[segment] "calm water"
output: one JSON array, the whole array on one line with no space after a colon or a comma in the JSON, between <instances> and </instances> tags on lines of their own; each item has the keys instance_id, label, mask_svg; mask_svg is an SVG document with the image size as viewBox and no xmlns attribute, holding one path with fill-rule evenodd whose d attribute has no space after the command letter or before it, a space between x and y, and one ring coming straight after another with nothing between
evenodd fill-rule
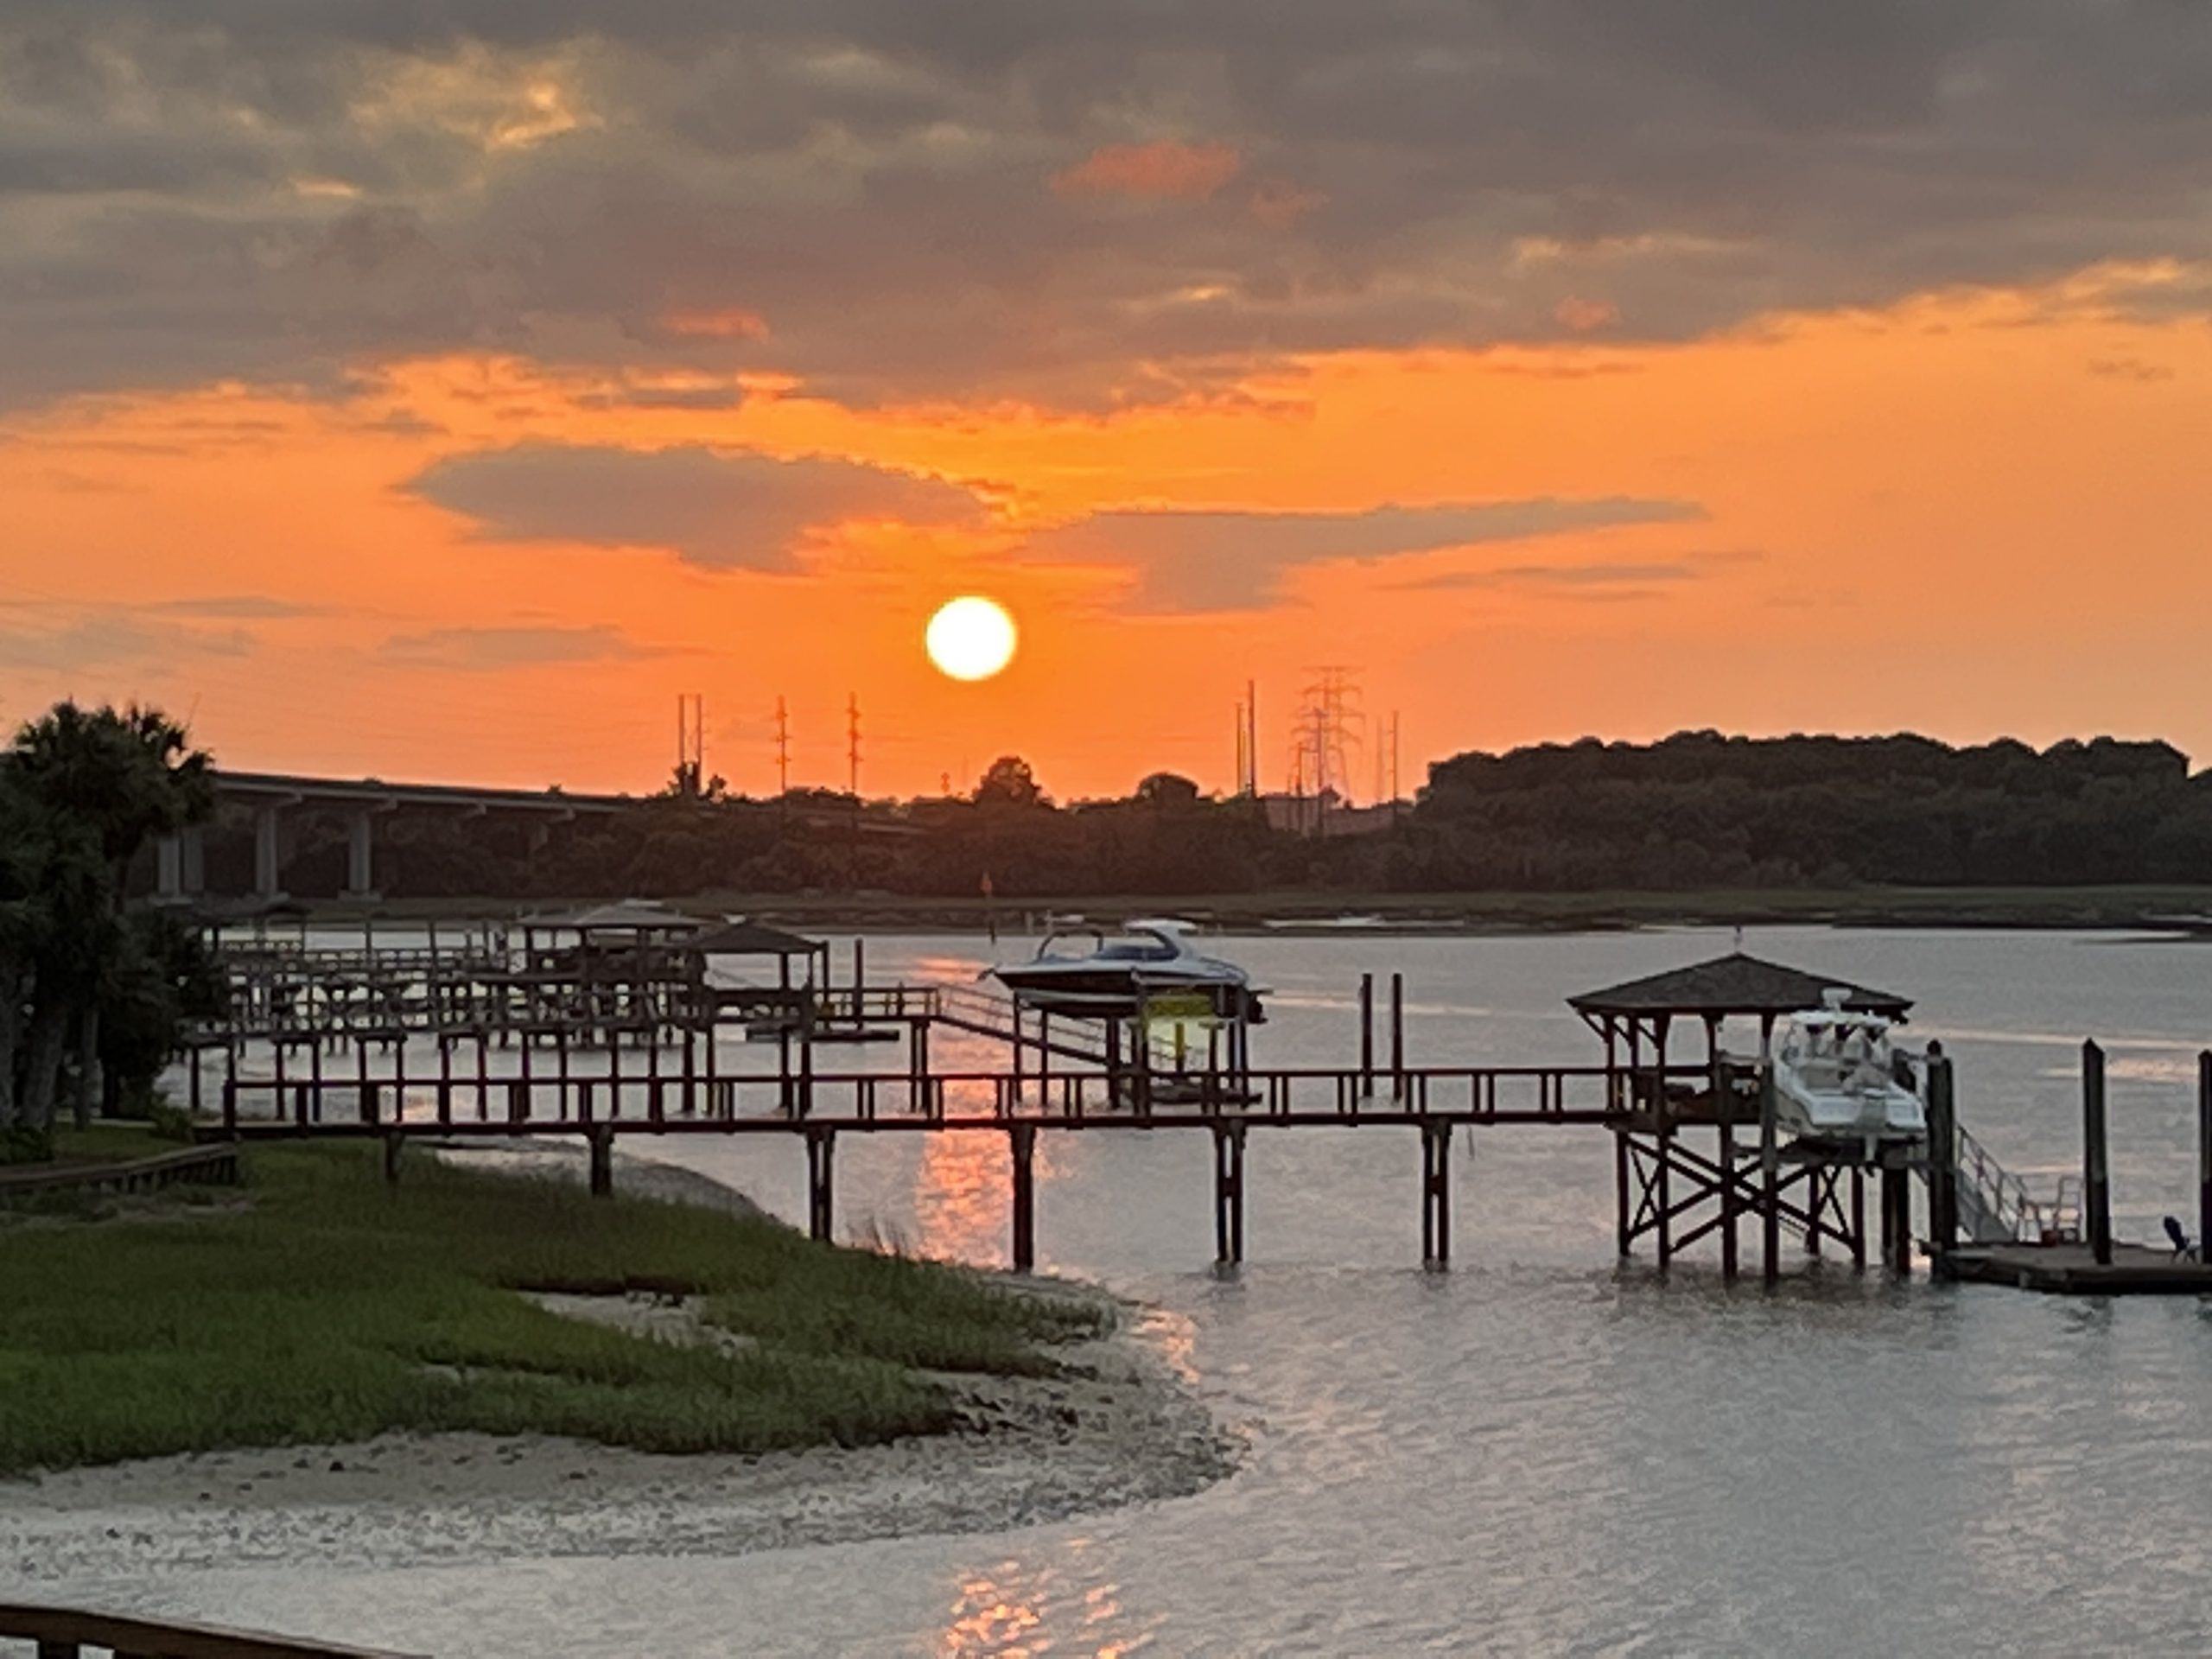
<instances>
[{"instance_id":1,"label":"calm water","mask_svg":"<svg viewBox=\"0 0 2212 1659\"><path fill-rule=\"evenodd\" d=\"M1046 1137L1040 1154L1039 1249L1048 1268L1097 1279L1169 1313L1179 1357L1252 1449L1241 1473L1198 1497L1050 1528L705 1560L559 1560L456 1569L254 1571L38 1586L37 1591L454 1654L1761 1653L2202 1652L2212 1646L2204 1518L2212 1507L2212 1318L2196 1300L2075 1301L1799 1268L1778 1291L1722 1284L1702 1251L1665 1280L1612 1262L1611 1151L1595 1130L1480 1130L1455 1141L1457 1264L1447 1274L1418 1268L1418 1143L1408 1130L1255 1133L1249 1162L1248 1266L1230 1281L1213 1275L1205 1140L1173 1133ZM2194 1215L2194 1052L2212 1037L2212 955L2192 946L2068 935L1772 931L1747 938L1749 950L1917 996L1919 1036L1941 1035L1959 1061L1962 1115L2000 1160L2026 1173L2075 1162L2075 1044L2094 1033L2111 1047L2116 1224L2123 1236L2154 1237L2163 1212ZM1726 948L1723 936L1682 933L1516 939L1240 940L1224 948L1278 989L1255 1058L1294 1065L1345 1054L1359 971L1408 971L1414 1060L1590 1061L1598 1049L1560 998ZM883 1225L941 1255L1002 1260L1004 1145L997 1138L881 1136L840 1144L840 1225ZM664 1149L794 1217L803 1213L803 1157L795 1145L681 1143ZM982 961L973 940L871 940L870 972L967 978Z\"/></svg>"}]
</instances>

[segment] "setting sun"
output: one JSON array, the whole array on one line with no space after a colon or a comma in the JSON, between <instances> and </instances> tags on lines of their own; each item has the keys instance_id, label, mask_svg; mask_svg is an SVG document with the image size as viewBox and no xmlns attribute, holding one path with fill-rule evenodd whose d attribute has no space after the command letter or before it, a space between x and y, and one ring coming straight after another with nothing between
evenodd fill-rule
<instances>
[{"instance_id":1,"label":"setting sun","mask_svg":"<svg viewBox=\"0 0 2212 1659\"><path fill-rule=\"evenodd\" d=\"M1005 668L1015 652L1017 629L1008 612L994 600L971 595L953 599L935 612L925 631L925 647L931 662L944 673L955 679L972 682L989 678Z\"/></svg>"}]
</instances>

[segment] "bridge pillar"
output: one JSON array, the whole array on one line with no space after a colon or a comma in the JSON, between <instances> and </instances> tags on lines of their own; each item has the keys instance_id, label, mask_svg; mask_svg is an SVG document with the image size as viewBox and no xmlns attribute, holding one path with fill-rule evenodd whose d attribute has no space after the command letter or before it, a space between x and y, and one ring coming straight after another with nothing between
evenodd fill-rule
<instances>
[{"instance_id":1,"label":"bridge pillar","mask_svg":"<svg viewBox=\"0 0 2212 1659\"><path fill-rule=\"evenodd\" d=\"M286 896L281 886L282 870L282 807L268 804L255 809L255 875L254 897L266 903L280 900Z\"/></svg>"},{"instance_id":2,"label":"bridge pillar","mask_svg":"<svg viewBox=\"0 0 2212 1659\"><path fill-rule=\"evenodd\" d=\"M162 836L156 844L156 902L164 905L174 905L184 902L183 845L181 833Z\"/></svg>"},{"instance_id":3,"label":"bridge pillar","mask_svg":"<svg viewBox=\"0 0 2212 1659\"><path fill-rule=\"evenodd\" d=\"M374 836L373 813L364 806L347 814L347 882L341 897L349 900L369 901L377 899L374 879Z\"/></svg>"},{"instance_id":4,"label":"bridge pillar","mask_svg":"<svg viewBox=\"0 0 2212 1659\"><path fill-rule=\"evenodd\" d=\"M202 825L194 824L160 838L156 844L157 865L156 903L167 905L185 903L206 893L204 830Z\"/></svg>"}]
</instances>

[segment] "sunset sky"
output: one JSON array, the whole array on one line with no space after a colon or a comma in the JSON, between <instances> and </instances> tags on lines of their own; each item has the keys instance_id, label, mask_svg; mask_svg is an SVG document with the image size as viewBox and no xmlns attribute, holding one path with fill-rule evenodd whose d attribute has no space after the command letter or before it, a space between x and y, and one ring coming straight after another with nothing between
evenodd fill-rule
<instances>
[{"instance_id":1,"label":"sunset sky","mask_svg":"<svg viewBox=\"0 0 2212 1659\"><path fill-rule=\"evenodd\" d=\"M1681 728L2159 736L2212 759L2212 6L2118 0L1420 3L596 0L12 0L0 13L0 717L23 718L60 696L158 701L233 767L650 791L674 764L677 696L704 695L709 768L750 793L774 788L773 707L788 702L795 782L842 785L847 696L861 702L866 793L932 792L1014 751L1058 798L1122 792L1157 767L1232 785L1235 702L1257 682L1262 784L1286 781L1299 691L1324 664L1349 668L1374 726L1400 712L1405 784L1461 748ZM921 649L929 614L965 593L997 597L1022 630L1013 666L976 684L938 674Z\"/></svg>"}]
</instances>

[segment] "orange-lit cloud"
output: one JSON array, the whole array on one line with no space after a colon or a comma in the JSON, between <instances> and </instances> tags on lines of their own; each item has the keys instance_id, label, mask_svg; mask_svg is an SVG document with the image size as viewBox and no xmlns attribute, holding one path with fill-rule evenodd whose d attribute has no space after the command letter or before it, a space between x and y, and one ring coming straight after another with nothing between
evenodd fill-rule
<instances>
[{"instance_id":1,"label":"orange-lit cloud","mask_svg":"<svg viewBox=\"0 0 2212 1659\"><path fill-rule=\"evenodd\" d=\"M1243 162L1236 148L1222 143L1190 143L1160 139L1148 143L1106 145L1095 150L1081 163L1057 173L1051 181L1055 192L1066 196L1099 195L1198 200L1208 200L1238 174Z\"/></svg>"}]
</instances>

